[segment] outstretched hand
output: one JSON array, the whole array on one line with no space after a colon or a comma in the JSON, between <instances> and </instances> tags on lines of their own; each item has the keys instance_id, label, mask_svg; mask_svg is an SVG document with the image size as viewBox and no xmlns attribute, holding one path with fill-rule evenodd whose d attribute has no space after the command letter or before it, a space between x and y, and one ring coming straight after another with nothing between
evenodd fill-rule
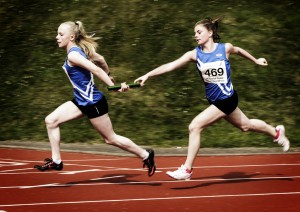
<instances>
[{"instance_id":1,"label":"outstretched hand","mask_svg":"<svg viewBox=\"0 0 300 212\"><path fill-rule=\"evenodd\" d=\"M256 60L256 64L264 66L267 66L268 64L265 58L260 58Z\"/></svg>"},{"instance_id":2,"label":"outstretched hand","mask_svg":"<svg viewBox=\"0 0 300 212\"><path fill-rule=\"evenodd\" d=\"M148 79L149 77L146 75L144 75L140 77L135 80L134 83L140 83L141 86L143 86Z\"/></svg>"}]
</instances>

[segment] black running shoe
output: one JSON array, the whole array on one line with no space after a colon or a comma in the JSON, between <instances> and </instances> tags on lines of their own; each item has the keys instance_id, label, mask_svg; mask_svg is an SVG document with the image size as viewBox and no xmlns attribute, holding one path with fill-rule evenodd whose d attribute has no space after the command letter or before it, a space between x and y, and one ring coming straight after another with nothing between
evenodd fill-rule
<instances>
[{"instance_id":1,"label":"black running shoe","mask_svg":"<svg viewBox=\"0 0 300 212\"><path fill-rule=\"evenodd\" d=\"M61 164L55 164L57 163L53 162L53 160L49 158L47 158L44 160L45 164L43 165L36 165L33 167L41 171L52 170L52 169L57 170L59 171L63 169L63 162L59 163Z\"/></svg>"},{"instance_id":2,"label":"black running shoe","mask_svg":"<svg viewBox=\"0 0 300 212\"><path fill-rule=\"evenodd\" d=\"M44 161L45 163L50 162L52 162L52 158L45 158Z\"/></svg>"},{"instance_id":3,"label":"black running shoe","mask_svg":"<svg viewBox=\"0 0 300 212\"><path fill-rule=\"evenodd\" d=\"M148 176L150 176L154 175L156 169L156 165L154 159L154 150L150 149L146 149L147 152L149 152L149 155L147 159L143 160L144 164L143 163L143 168L147 167L148 169Z\"/></svg>"}]
</instances>

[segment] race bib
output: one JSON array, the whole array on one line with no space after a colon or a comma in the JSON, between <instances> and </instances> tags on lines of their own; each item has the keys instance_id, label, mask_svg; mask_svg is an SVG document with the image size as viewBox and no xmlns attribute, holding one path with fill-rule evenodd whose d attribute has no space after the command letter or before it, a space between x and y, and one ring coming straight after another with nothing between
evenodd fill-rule
<instances>
[{"instance_id":1,"label":"race bib","mask_svg":"<svg viewBox=\"0 0 300 212\"><path fill-rule=\"evenodd\" d=\"M203 78L204 82L209 83L216 83L214 84L223 83L227 83L227 74L226 70L225 61L223 60L224 61L219 61L206 63L202 63L201 66L201 74Z\"/></svg>"}]
</instances>

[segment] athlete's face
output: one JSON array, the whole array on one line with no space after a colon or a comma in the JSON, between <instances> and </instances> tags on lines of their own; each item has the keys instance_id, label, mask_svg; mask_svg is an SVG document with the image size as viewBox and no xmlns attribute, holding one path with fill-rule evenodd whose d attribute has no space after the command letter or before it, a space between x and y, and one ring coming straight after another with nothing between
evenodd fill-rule
<instances>
[{"instance_id":1,"label":"athlete's face","mask_svg":"<svg viewBox=\"0 0 300 212\"><path fill-rule=\"evenodd\" d=\"M194 32L194 36L196 41L198 45L202 45L206 43L212 36L212 31L210 31L205 27L201 24L200 24L196 26L195 25Z\"/></svg>"},{"instance_id":2,"label":"athlete's face","mask_svg":"<svg viewBox=\"0 0 300 212\"><path fill-rule=\"evenodd\" d=\"M71 33L71 30L69 25L65 24L61 24L58 29L56 39L59 47L65 49L67 48L68 43L74 40L74 34Z\"/></svg>"}]
</instances>

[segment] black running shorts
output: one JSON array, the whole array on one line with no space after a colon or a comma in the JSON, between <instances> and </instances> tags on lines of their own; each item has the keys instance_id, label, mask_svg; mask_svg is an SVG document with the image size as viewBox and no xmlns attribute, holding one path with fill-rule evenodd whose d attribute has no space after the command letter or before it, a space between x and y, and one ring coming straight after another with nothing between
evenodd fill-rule
<instances>
[{"instance_id":1,"label":"black running shorts","mask_svg":"<svg viewBox=\"0 0 300 212\"><path fill-rule=\"evenodd\" d=\"M209 103L215 105L216 107L227 115L231 114L237 107L238 105L238 96L235 90L231 97L228 98L223 100L218 100L214 102L209 101Z\"/></svg>"},{"instance_id":2,"label":"black running shorts","mask_svg":"<svg viewBox=\"0 0 300 212\"><path fill-rule=\"evenodd\" d=\"M107 113L108 113L108 106L107 101L104 95L98 102L92 105L85 105L87 106L78 105L78 104L74 98L72 101L80 110L80 111L84 114L90 119L94 118L99 117Z\"/></svg>"}]
</instances>

